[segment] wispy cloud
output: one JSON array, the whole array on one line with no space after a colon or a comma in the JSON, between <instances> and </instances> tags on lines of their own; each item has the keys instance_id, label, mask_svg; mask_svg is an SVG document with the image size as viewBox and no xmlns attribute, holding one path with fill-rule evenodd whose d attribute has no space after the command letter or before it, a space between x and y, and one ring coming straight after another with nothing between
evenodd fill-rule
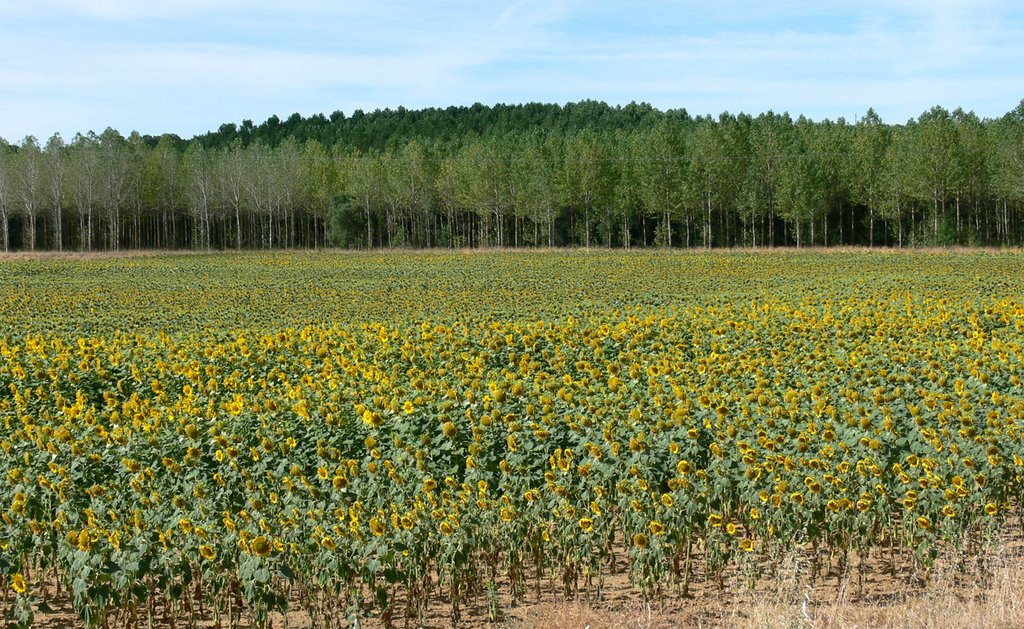
<instances>
[{"instance_id":1,"label":"wispy cloud","mask_svg":"<svg viewBox=\"0 0 1024 629\"><path fill-rule=\"evenodd\" d=\"M714 4L641 0L626 5L608 0L523 0L493 3L447 0L434 3L293 0L285 6L266 0L39 0L0 4L0 135L8 138L114 127L148 132L199 133L231 120L324 111L494 102L557 101L597 98L618 104L640 99L662 107L686 107L694 112L786 110L819 118L856 115L872 105L890 120L901 121L937 104L975 109L983 115L999 115L1021 98L1018 68L1024 60L1024 9L991 0L866 0L862 3L720 0Z\"/></svg>"}]
</instances>

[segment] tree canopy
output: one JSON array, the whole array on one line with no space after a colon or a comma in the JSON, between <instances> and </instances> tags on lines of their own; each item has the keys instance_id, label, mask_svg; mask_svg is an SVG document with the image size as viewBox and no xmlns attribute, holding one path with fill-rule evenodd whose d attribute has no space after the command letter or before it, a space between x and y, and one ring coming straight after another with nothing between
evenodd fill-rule
<instances>
[{"instance_id":1,"label":"tree canopy","mask_svg":"<svg viewBox=\"0 0 1024 629\"><path fill-rule=\"evenodd\" d=\"M343 112L222 124L217 130L197 137L122 135L114 129L43 141L30 136L15 145L0 141L0 218L3 249L114 250L125 248L216 249L316 247L640 246L697 247L989 245L1021 246L1024 236L1024 102L1001 118L981 119L972 112L934 107L903 124L885 124L872 109L854 122L792 118L787 112L693 117L681 109L661 111L645 103L613 106L593 100L575 103L506 105Z\"/></svg>"}]
</instances>

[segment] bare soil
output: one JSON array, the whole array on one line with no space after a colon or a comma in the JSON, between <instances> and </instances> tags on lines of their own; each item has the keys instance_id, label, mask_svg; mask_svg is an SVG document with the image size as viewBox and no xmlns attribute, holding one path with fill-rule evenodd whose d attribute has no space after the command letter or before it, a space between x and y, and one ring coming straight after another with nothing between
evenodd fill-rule
<instances>
[{"instance_id":1,"label":"bare soil","mask_svg":"<svg viewBox=\"0 0 1024 629\"><path fill-rule=\"evenodd\" d=\"M629 582L622 553L615 574L605 576L600 592L582 589L568 600L557 581L544 577L539 593L531 587L525 600L513 606L507 583L499 582L491 598L481 591L462 607L459 622L453 622L452 609L443 591L435 596L422 621L396 616L388 622L374 611L357 623L335 617L331 627L448 627L521 629L719 627L795 627L808 628L863 627L1024 628L1024 543L1016 526L979 555L968 556L958 549L947 548L930 570L915 568L910 554L892 556L885 550L870 555L863 563L853 558L845 568L821 554L819 575L811 578L811 551L797 549L777 561L772 574L752 582L735 567L728 569L721 583L697 570L685 597L674 587L646 597ZM63 629L82 626L66 595L47 598L55 613L37 613L35 626L46 629ZM313 628L312 618L299 609L286 615L271 615L272 628ZM158 604L152 628L179 629L190 626L183 616L169 622ZM125 612L112 618L111 627L150 627L144 614L133 621ZM207 613L193 625L198 629L211 629L216 626ZM254 627L251 618L244 617L239 629ZM397 609L405 608L402 600L396 600Z\"/></svg>"},{"instance_id":2,"label":"bare soil","mask_svg":"<svg viewBox=\"0 0 1024 629\"><path fill-rule=\"evenodd\" d=\"M65 251L61 252L44 250L30 251L0 252L0 262L20 260L82 260L112 258L129 258L186 255L232 255L252 253L285 254L328 252L355 254L427 255L517 253L528 254L542 252L620 252L659 253L685 255L724 255L740 253L767 255L803 253L860 253L864 254L903 253L908 255L921 254L959 254L983 252L994 253L1019 253L1024 251L1021 247L968 247L964 246L903 248L889 247L840 246L820 247L746 247L706 249L697 247L688 249L635 248L627 250L618 247L610 249L596 245L589 248L581 247L492 247L451 249L447 248L415 249L406 248L340 249L335 248L313 249L231 249L207 251L193 250L154 249L86 252L76 251Z\"/></svg>"}]
</instances>

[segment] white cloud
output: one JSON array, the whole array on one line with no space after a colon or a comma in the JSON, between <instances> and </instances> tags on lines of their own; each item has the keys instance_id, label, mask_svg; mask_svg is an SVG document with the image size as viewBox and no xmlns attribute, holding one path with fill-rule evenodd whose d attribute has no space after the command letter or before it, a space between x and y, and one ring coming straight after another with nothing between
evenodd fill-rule
<instances>
[{"instance_id":1,"label":"white cloud","mask_svg":"<svg viewBox=\"0 0 1024 629\"><path fill-rule=\"evenodd\" d=\"M998 115L1019 101L1019 66L1024 57L1024 14L992 0L864 0L863 4L720 0L713 5L639 0L635 3L524 0L486 4L467 0L445 0L435 3L292 0L284 9L278 2L231 0L39 0L0 6L0 135L65 133L112 126L154 133L166 130L187 135L213 128L225 121L341 109L507 102L601 99L613 102L648 101L662 107L684 106L696 113L772 109L821 117L850 116L873 106L890 120L900 121L938 103L977 109L984 115Z\"/></svg>"}]
</instances>

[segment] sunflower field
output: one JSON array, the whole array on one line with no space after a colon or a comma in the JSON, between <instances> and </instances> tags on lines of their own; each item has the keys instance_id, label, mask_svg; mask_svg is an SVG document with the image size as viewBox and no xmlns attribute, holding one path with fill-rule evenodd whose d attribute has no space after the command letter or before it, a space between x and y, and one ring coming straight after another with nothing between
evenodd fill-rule
<instances>
[{"instance_id":1,"label":"sunflower field","mask_svg":"<svg viewBox=\"0 0 1024 629\"><path fill-rule=\"evenodd\" d=\"M732 571L756 580L795 546L842 563L871 555L898 556L926 570L942 546L977 547L1018 515L1024 484L1024 261L1019 253L762 253L555 252L545 253L358 254L294 253L0 261L0 608L13 625L29 625L58 595L67 597L86 626L133 626L162 618L189 627L204 619L229 627L299 608L319 627L344 625L358 618L415 619L440 599L453 617L504 582L514 602L551 587L570 597L599 591L617 560L628 559L628 578L646 597L666 596Z\"/></svg>"}]
</instances>

